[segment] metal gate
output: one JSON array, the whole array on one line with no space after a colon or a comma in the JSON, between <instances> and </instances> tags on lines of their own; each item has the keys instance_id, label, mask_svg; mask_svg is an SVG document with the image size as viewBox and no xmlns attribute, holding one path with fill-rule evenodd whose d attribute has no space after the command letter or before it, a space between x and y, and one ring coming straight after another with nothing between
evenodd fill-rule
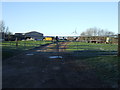
<instances>
[{"instance_id":1,"label":"metal gate","mask_svg":"<svg viewBox=\"0 0 120 90\"><path fill-rule=\"evenodd\" d=\"M91 41L93 40L90 41L86 40L82 41L84 40L78 40L75 38L71 37L71 41L69 36L69 39L64 39L64 38L57 41L56 40L50 41L53 43L49 45L42 49L41 50L41 51L48 52L58 52L56 53L62 52L60 53L64 52L68 52L76 54L74 55L85 56L97 56L101 55L99 56L104 55L117 55L118 51L118 43L114 43L112 42L108 43L104 42L98 43L100 42L95 42L95 40ZM100 41L99 39L98 41Z\"/></svg>"}]
</instances>

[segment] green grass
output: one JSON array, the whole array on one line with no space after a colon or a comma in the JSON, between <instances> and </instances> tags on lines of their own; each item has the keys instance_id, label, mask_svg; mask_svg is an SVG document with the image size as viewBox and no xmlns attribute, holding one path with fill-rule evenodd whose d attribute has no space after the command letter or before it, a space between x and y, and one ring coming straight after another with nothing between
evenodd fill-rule
<instances>
[{"instance_id":1,"label":"green grass","mask_svg":"<svg viewBox=\"0 0 120 90\"><path fill-rule=\"evenodd\" d=\"M96 56L91 56L90 52L81 52L80 53L78 52L79 53L74 53L74 55L77 55L78 60L79 59L81 59L77 61L77 64L80 64L78 63L82 61L80 60L82 60L88 64L94 71L95 69L96 74L103 82L107 83L113 87L117 87L118 85L118 80L120 80L118 76L119 76L120 70L119 72L118 68L120 61L120 57L116 57L118 56L116 55L117 56L113 55L100 56L102 55ZM70 45L68 46L67 47L67 51L71 51L84 50L94 50L92 51L91 52L92 54L96 54L100 52L101 51L109 52L110 51L117 51L118 49L118 45L112 44L103 44L89 43L73 42L72 42L68 44ZM74 46L75 45L77 46Z\"/></svg>"},{"instance_id":2,"label":"green grass","mask_svg":"<svg viewBox=\"0 0 120 90\"><path fill-rule=\"evenodd\" d=\"M118 47L118 45L116 44L107 44L101 43L103 44L97 43L99 44L95 43L90 43L76 42L72 42L70 43L69 43L66 50L69 51L82 50L94 50L107 51L117 51Z\"/></svg>"},{"instance_id":3,"label":"green grass","mask_svg":"<svg viewBox=\"0 0 120 90\"><path fill-rule=\"evenodd\" d=\"M14 41L5 41L1 43L0 42L0 47L2 47L2 58L5 59L6 59L13 56L18 54L24 51L35 48L36 47L38 47L45 44L52 43L49 41L18 41L18 45L16 48L16 42Z\"/></svg>"},{"instance_id":4,"label":"green grass","mask_svg":"<svg viewBox=\"0 0 120 90\"><path fill-rule=\"evenodd\" d=\"M118 63L120 63L120 57L114 56L98 56L100 57L88 58L83 60L89 64L87 65L90 65L92 69L94 69L96 72L99 78L101 78L105 83L109 83L107 84L114 86L112 87L117 87L119 76L118 78L120 71L118 69Z\"/></svg>"}]
</instances>

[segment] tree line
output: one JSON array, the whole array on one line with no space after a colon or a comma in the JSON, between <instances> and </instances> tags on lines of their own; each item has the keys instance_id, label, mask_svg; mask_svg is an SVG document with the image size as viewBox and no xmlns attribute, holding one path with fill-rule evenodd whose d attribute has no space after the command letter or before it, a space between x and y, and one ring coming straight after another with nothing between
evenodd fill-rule
<instances>
[{"instance_id":1,"label":"tree line","mask_svg":"<svg viewBox=\"0 0 120 90\"><path fill-rule=\"evenodd\" d=\"M86 29L87 30L83 32L79 35L84 36L108 36L115 35L115 33L110 31L99 28L93 27L95 28L90 28Z\"/></svg>"}]
</instances>

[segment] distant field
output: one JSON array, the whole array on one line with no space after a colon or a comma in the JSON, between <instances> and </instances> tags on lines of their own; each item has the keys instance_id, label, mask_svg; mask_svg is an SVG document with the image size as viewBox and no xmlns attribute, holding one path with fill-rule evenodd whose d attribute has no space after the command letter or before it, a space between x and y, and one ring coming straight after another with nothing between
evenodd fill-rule
<instances>
[{"instance_id":1,"label":"distant field","mask_svg":"<svg viewBox=\"0 0 120 90\"><path fill-rule=\"evenodd\" d=\"M1 43L0 44L2 47L2 58L5 59L17 54L18 54L26 50L32 49L33 48L38 47L45 44L52 43L49 41L18 41L18 46L16 46L16 42L14 41L5 41Z\"/></svg>"},{"instance_id":2,"label":"distant field","mask_svg":"<svg viewBox=\"0 0 120 90\"><path fill-rule=\"evenodd\" d=\"M70 43L69 43L66 50L69 51L83 50L94 50L107 51L117 51L118 47L118 45L116 44L111 44L97 43L90 43L76 42L72 42Z\"/></svg>"}]
</instances>

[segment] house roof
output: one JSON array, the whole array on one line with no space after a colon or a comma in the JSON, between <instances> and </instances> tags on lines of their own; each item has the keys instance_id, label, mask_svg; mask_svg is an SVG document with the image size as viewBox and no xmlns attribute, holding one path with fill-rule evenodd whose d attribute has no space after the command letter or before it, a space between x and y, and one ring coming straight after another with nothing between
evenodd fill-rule
<instances>
[{"instance_id":1,"label":"house roof","mask_svg":"<svg viewBox=\"0 0 120 90\"><path fill-rule=\"evenodd\" d=\"M32 32L28 32L24 34L33 33L35 33L44 34L36 31L30 31Z\"/></svg>"}]
</instances>

